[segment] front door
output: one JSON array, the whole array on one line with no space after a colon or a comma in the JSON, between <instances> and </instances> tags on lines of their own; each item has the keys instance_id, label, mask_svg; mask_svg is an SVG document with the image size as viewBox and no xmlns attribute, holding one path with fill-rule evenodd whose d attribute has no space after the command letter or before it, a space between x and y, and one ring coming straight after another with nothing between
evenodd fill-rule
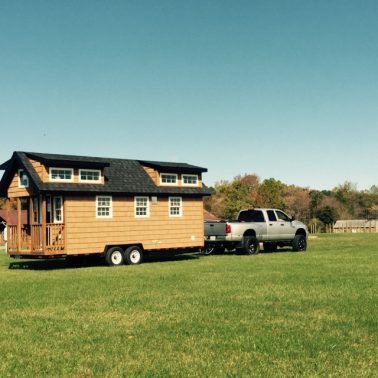
<instances>
[{"instance_id":1,"label":"front door","mask_svg":"<svg viewBox=\"0 0 378 378\"><path fill-rule=\"evenodd\" d=\"M287 240L292 239L296 229L292 226L291 219L284 212L277 210L267 210L268 218L268 236L269 240Z\"/></svg>"}]
</instances>

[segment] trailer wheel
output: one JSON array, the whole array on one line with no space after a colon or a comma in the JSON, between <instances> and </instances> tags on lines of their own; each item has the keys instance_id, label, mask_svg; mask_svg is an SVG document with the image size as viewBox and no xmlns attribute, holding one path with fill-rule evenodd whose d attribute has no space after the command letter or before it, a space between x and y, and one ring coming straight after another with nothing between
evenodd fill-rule
<instances>
[{"instance_id":1,"label":"trailer wheel","mask_svg":"<svg viewBox=\"0 0 378 378\"><path fill-rule=\"evenodd\" d=\"M242 251L245 253L249 255L254 255L259 253L259 243L257 239L253 236L246 236L243 238Z\"/></svg>"},{"instance_id":2,"label":"trailer wheel","mask_svg":"<svg viewBox=\"0 0 378 378\"><path fill-rule=\"evenodd\" d=\"M123 264L124 262L124 251L119 247L113 247L109 249L108 250L106 253L105 259L108 265L111 266L119 266Z\"/></svg>"},{"instance_id":3,"label":"trailer wheel","mask_svg":"<svg viewBox=\"0 0 378 378\"><path fill-rule=\"evenodd\" d=\"M128 265L134 265L142 263L143 259L143 252L141 248L137 246L131 246L127 248L125 252L125 257Z\"/></svg>"}]
</instances>

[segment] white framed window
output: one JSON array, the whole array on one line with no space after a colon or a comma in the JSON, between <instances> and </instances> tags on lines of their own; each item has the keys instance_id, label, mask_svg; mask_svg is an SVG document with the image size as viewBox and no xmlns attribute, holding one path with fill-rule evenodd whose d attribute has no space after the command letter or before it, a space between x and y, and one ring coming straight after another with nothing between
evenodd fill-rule
<instances>
[{"instance_id":1,"label":"white framed window","mask_svg":"<svg viewBox=\"0 0 378 378\"><path fill-rule=\"evenodd\" d=\"M172 217L181 217L183 213L182 208L182 198L180 197L169 197L169 216Z\"/></svg>"},{"instance_id":2,"label":"white framed window","mask_svg":"<svg viewBox=\"0 0 378 378\"><path fill-rule=\"evenodd\" d=\"M21 169L19 170L18 171L19 185L17 185L21 188L28 188L29 184L29 179L27 175L24 171L25 170Z\"/></svg>"},{"instance_id":3,"label":"white framed window","mask_svg":"<svg viewBox=\"0 0 378 378\"><path fill-rule=\"evenodd\" d=\"M69 182L73 182L73 169L71 168L49 168L49 171L50 181Z\"/></svg>"},{"instance_id":4,"label":"white framed window","mask_svg":"<svg viewBox=\"0 0 378 378\"><path fill-rule=\"evenodd\" d=\"M177 185L178 177L178 175L177 174L165 173L161 173L160 176L160 183L166 185Z\"/></svg>"},{"instance_id":5,"label":"white framed window","mask_svg":"<svg viewBox=\"0 0 378 378\"><path fill-rule=\"evenodd\" d=\"M112 197L110 196L96 196L96 217L99 218L112 218Z\"/></svg>"},{"instance_id":6,"label":"white framed window","mask_svg":"<svg viewBox=\"0 0 378 378\"><path fill-rule=\"evenodd\" d=\"M182 185L185 186L198 186L198 175L182 175Z\"/></svg>"},{"instance_id":7,"label":"white framed window","mask_svg":"<svg viewBox=\"0 0 378 378\"><path fill-rule=\"evenodd\" d=\"M79 172L79 181L82 182L87 182L100 183L101 181L101 170L84 169L80 169Z\"/></svg>"},{"instance_id":8,"label":"white framed window","mask_svg":"<svg viewBox=\"0 0 378 378\"><path fill-rule=\"evenodd\" d=\"M53 222L56 223L63 223L63 198L60 196L56 197L53 197Z\"/></svg>"},{"instance_id":9,"label":"white framed window","mask_svg":"<svg viewBox=\"0 0 378 378\"><path fill-rule=\"evenodd\" d=\"M139 196L138 196L134 198L135 210L135 217L141 218L145 217L143 218L149 217L150 213L149 204L149 197Z\"/></svg>"}]
</instances>

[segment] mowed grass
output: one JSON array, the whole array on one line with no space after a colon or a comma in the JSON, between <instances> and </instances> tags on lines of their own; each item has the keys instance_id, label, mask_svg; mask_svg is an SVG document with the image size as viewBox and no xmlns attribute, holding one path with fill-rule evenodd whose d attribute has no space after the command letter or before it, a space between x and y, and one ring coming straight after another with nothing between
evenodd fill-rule
<instances>
[{"instance_id":1,"label":"mowed grass","mask_svg":"<svg viewBox=\"0 0 378 378\"><path fill-rule=\"evenodd\" d=\"M373 377L378 375L378 234L351 234L347 235L322 235L310 241L307 253L282 252L247 256L231 255L202 257L196 254L183 256L176 260L145 263L139 266L106 267L102 265L70 268L62 261L36 261L28 262L12 260L0 252L0 377L26 377L37 376L114 377L118 376L183 377L275 377L292 376Z\"/></svg>"}]
</instances>

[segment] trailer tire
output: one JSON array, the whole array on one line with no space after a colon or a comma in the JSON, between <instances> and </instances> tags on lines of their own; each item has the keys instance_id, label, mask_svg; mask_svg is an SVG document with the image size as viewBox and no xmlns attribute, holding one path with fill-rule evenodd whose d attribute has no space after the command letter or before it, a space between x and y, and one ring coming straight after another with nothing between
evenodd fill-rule
<instances>
[{"instance_id":1,"label":"trailer tire","mask_svg":"<svg viewBox=\"0 0 378 378\"><path fill-rule=\"evenodd\" d=\"M302 251L306 251L307 247L307 241L305 236L301 234L295 236L293 241L292 243L292 247L293 251L297 252Z\"/></svg>"},{"instance_id":2,"label":"trailer tire","mask_svg":"<svg viewBox=\"0 0 378 378\"><path fill-rule=\"evenodd\" d=\"M126 261L128 265L134 265L141 264L143 260L143 252L141 248L137 246L131 246L126 249L125 254Z\"/></svg>"},{"instance_id":3,"label":"trailer tire","mask_svg":"<svg viewBox=\"0 0 378 378\"><path fill-rule=\"evenodd\" d=\"M242 245L242 251L246 254L251 255L255 255L259 253L259 243L255 236L246 236L243 238Z\"/></svg>"},{"instance_id":4,"label":"trailer tire","mask_svg":"<svg viewBox=\"0 0 378 378\"><path fill-rule=\"evenodd\" d=\"M124 252L122 248L120 247L112 247L107 250L105 258L106 261L109 266L119 266L123 264L124 262Z\"/></svg>"}]
</instances>

